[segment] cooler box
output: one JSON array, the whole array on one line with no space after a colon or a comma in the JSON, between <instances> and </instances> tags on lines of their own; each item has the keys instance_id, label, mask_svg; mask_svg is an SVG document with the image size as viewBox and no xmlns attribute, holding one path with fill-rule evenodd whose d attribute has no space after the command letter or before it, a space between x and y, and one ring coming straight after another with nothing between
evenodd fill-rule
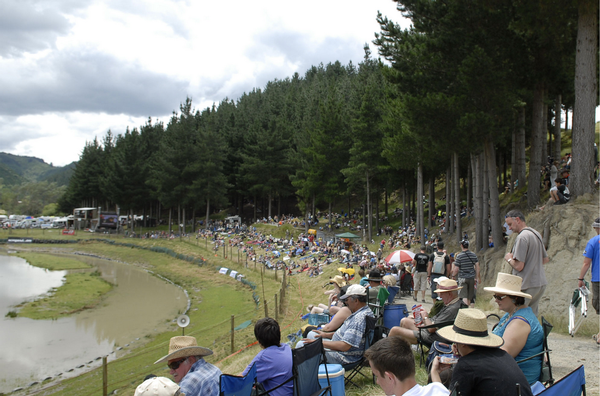
<instances>
[{"instance_id":1,"label":"cooler box","mask_svg":"<svg viewBox=\"0 0 600 396\"><path fill-rule=\"evenodd\" d=\"M345 371L341 364L327 364L327 372L329 376L329 380L331 387L332 392L332 396L345 396L345 387L344 383L345 377ZM326 373L325 369L325 365L321 364L319 367L319 372L318 376L321 387L323 388L328 386Z\"/></svg>"}]
</instances>

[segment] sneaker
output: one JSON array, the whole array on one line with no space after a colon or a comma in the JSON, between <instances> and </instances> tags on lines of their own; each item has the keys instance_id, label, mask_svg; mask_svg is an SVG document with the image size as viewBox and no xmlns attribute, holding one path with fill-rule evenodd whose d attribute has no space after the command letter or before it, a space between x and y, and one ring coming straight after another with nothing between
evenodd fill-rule
<instances>
[{"instance_id":1,"label":"sneaker","mask_svg":"<svg viewBox=\"0 0 600 396\"><path fill-rule=\"evenodd\" d=\"M423 298L422 303L426 303L426 299L425 301Z\"/></svg>"},{"instance_id":2,"label":"sneaker","mask_svg":"<svg viewBox=\"0 0 600 396\"><path fill-rule=\"evenodd\" d=\"M415 297L412 298L414 299L412 300L417 301L417 298Z\"/></svg>"}]
</instances>

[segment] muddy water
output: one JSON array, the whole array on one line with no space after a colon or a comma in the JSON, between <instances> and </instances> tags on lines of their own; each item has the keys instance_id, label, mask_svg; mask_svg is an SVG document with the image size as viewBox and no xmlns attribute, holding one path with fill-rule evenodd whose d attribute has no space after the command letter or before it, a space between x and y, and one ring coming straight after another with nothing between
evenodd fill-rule
<instances>
[{"instance_id":1,"label":"muddy water","mask_svg":"<svg viewBox=\"0 0 600 396\"><path fill-rule=\"evenodd\" d=\"M103 278L116 285L99 307L69 317L56 320L33 320L26 318L6 318L6 313L14 309L14 305L37 297L62 284L66 271L49 271L31 266L19 257L0 255L0 392L6 392L63 372L62 377L81 373L81 369L74 368L95 360L94 367L98 364L97 357L108 355L117 348L153 332L164 330L165 323L184 311L187 305L187 298L181 289L136 267L120 263L84 257L77 258L96 267L102 274Z\"/></svg>"}]
</instances>

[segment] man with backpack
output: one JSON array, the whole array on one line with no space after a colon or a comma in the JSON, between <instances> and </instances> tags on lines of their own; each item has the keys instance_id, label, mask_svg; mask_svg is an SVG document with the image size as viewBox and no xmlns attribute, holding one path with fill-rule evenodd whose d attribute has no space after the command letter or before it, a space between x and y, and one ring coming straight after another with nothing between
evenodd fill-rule
<instances>
[{"instance_id":1,"label":"man with backpack","mask_svg":"<svg viewBox=\"0 0 600 396\"><path fill-rule=\"evenodd\" d=\"M417 302L418 291L422 291L422 302L425 302L425 295L427 287L427 276L428 271L429 255L426 254L426 246L421 246L420 253L415 254L413 261L412 260L414 271L414 293L413 300Z\"/></svg>"},{"instance_id":2,"label":"man with backpack","mask_svg":"<svg viewBox=\"0 0 600 396\"><path fill-rule=\"evenodd\" d=\"M462 252L457 255L453 264L452 275L453 279L457 279L459 286L463 287L459 294L459 298L462 298L465 304L474 307L475 287L477 284L481 283L480 274L480 267L477 256L473 252L469 251L469 240L463 240L459 243L461 244Z\"/></svg>"},{"instance_id":3,"label":"man with backpack","mask_svg":"<svg viewBox=\"0 0 600 396\"><path fill-rule=\"evenodd\" d=\"M434 303L438 296L434 291L435 290L434 283L436 279L442 276L449 276L451 270L450 263L450 259L448 255L444 252L444 243L441 241L437 243L437 251L430 256L427 271L428 275L427 279L431 286L431 295Z\"/></svg>"}]
</instances>

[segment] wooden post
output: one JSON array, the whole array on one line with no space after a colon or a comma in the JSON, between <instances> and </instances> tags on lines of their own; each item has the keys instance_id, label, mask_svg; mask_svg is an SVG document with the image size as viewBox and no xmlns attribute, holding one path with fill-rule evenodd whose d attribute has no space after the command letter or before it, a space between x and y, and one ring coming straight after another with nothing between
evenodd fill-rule
<instances>
[{"instance_id":1,"label":"wooden post","mask_svg":"<svg viewBox=\"0 0 600 396\"><path fill-rule=\"evenodd\" d=\"M265 313L265 317L268 317L268 307L267 302L268 301L264 300L264 307Z\"/></svg>"},{"instance_id":2,"label":"wooden post","mask_svg":"<svg viewBox=\"0 0 600 396\"><path fill-rule=\"evenodd\" d=\"M280 313L283 314L283 296L282 289L280 289L280 295L279 293L280 299L279 305Z\"/></svg>"},{"instance_id":3,"label":"wooden post","mask_svg":"<svg viewBox=\"0 0 600 396\"><path fill-rule=\"evenodd\" d=\"M207 235L205 238L205 247L207 250L207 245L208 237Z\"/></svg>"},{"instance_id":4,"label":"wooden post","mask_svg":"<svg viewBox=\"0 0 600 396\"><path fill-rule=\"evenodd\" d=\"M235 350L234 335L234 328L235 330L234 321L235 315L231 315L231 353L233 354Z\"/></svg>"},{"instance_id":5,"label":"wooden post","mask_svg":"<svg viewBox=\"0 0 600 396\"><path fill-rule=\"evenodd\" d=\"M105 356L103 356L102 361L103 370L102 368L103 382L103 396L107 396L108 392L107 393L108 387L107 368L107 357Z\"/></svg>"},{"instance_id":6,"label":"wooden post","mask_svg":"<svg viewBox=\"0 0 600 396\"><path fill-rule=\"evenodd\" d=\"M275 311L275 320L278 321L278 298L277 294L274 295Z\"/></svg>"},{"instance_id":7,"label":"wooden post","mask_svg":"<svg viewBox=\"0 0 600 396\"><path fill-rule=\"evenodd\" d=\"M276 281L278 280L277 275L277 266L275 265L274 280Z\"/></svg>"}]
</instances>

